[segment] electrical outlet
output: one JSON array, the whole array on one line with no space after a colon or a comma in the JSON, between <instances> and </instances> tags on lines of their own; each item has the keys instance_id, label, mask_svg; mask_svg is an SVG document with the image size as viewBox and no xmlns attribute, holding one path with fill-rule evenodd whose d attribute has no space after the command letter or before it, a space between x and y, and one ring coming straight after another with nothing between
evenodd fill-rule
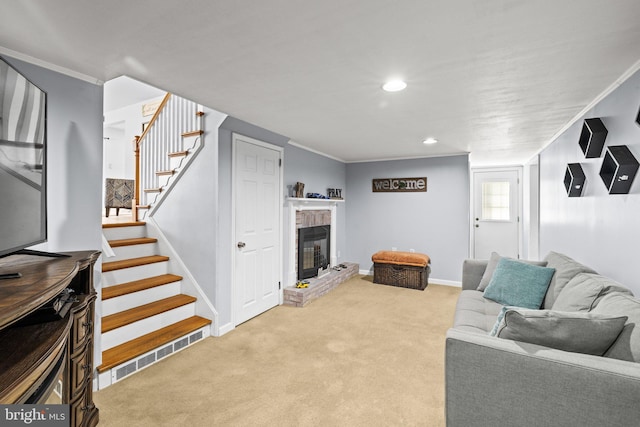
<instances>
[{"instance_id":1,"label":"electrical outlet","mask_svg":"<svg viewBox=\"0 0 640 427\"><path fill-rule=\"evenodd\" d=\"M397 247L392 247L391 250L393 251L397 251Z\"/></svg>"},{"instance_id":2,"label":"electrical outlet","mask_svg":"<svg viewBox=\"0 0 640 427\"><path fill-rule=\"evenodd\" d=\"M415 249L410 249L409 252L414 253L415 253Z\"/></svg>"},{"instance_id":3,"label":"electrical outlet","mask_svg":"<svg viewBox=\"0 0 640 427\"><path fill-rule=\"evenodd\" d=\"M337 253L337 257L340 258L341 254L341 253L338 249Z\"/></svg>"}]
</instances>

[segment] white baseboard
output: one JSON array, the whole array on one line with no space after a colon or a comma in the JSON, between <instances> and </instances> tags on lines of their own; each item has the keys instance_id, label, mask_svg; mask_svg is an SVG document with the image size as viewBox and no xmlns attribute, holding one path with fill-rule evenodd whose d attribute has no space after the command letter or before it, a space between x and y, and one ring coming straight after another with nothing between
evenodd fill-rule
<instances>
[{"instance_id":1,"label":"white baseboard","mask_svg":"<svg viewBox=\"0 0 640 427\"><path fill-rule=\"evenodd\" d=\"M216 337L217 336L221 336L235 329L234 325L230 322L224 325L220 325L218 328Z\"/></svg>"},{"instance_id":2,"label":"white baseboard","mask_svg":"<svg viewBox=\"0 0 640 427\"><path fill-rule=\"evenodd\" d=\"M433 278L430 277L428 281L430 283L428 284L442 285L447 286L460 287L462 286L460 281L453 281L441 279Z\"/></svg>"}]
</instances>

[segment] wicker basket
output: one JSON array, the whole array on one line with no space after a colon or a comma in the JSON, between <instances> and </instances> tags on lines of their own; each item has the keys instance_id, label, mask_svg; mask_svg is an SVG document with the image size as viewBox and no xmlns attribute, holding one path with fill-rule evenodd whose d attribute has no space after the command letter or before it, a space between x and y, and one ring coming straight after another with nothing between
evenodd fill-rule
<instances>
[{"instance_id":1,"label":"wicker basket","mask_svg":"<svg viewBox=\"0 0 640 427\"><path fill-rule=\"evenodd\" d=\"M423 267L391 264L379 263L374 263L374 283L423 290L427 287L430 270L429 265Z\"/></svg>"}]
</instances>

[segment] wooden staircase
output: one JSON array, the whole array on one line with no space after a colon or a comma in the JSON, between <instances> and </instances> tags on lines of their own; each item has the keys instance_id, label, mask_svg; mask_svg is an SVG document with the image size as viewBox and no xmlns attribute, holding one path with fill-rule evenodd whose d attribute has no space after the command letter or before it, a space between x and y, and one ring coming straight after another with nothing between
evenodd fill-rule
<instances>
[{"instance_id":1,"label":"wooden staircase","mask_svg":"<svg viewBox=\"0 0 640 427\"><path fill-rule=\"evenodd\" d=\"M210 335L211 320L195 315L195 297L181 293L181 282L183 278L170 272L170 258L156 253L158 249L157 239L146 237L146 225L143 221L130 223L104 224L103 231L116 256L102 263L102 307L101 332L102 364L97 368L99 375L99 387L102 388L190 344Z\"/></svg>"}]
</instances>

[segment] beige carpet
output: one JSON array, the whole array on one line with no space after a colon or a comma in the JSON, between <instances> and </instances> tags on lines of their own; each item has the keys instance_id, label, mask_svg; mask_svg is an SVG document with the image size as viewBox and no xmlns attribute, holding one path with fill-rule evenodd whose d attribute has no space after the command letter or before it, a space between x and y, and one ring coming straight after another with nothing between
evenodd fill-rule
<instances>
[{"instance_id":1,"label":"beige carpet","mask_svg":"<svg viewBox=\"0 0 640 427\"><path fill-rule=\"evenodd\" d=\"M374 426L379 425L444 426L444 335L451 324L459 288L433 285L422 291L372 284L370 275L351 279L303 308L279 306L249 321L222 337L209 338L93 395L100 412L100 426L183 426Z\"/></svg>"}]
</instances>

